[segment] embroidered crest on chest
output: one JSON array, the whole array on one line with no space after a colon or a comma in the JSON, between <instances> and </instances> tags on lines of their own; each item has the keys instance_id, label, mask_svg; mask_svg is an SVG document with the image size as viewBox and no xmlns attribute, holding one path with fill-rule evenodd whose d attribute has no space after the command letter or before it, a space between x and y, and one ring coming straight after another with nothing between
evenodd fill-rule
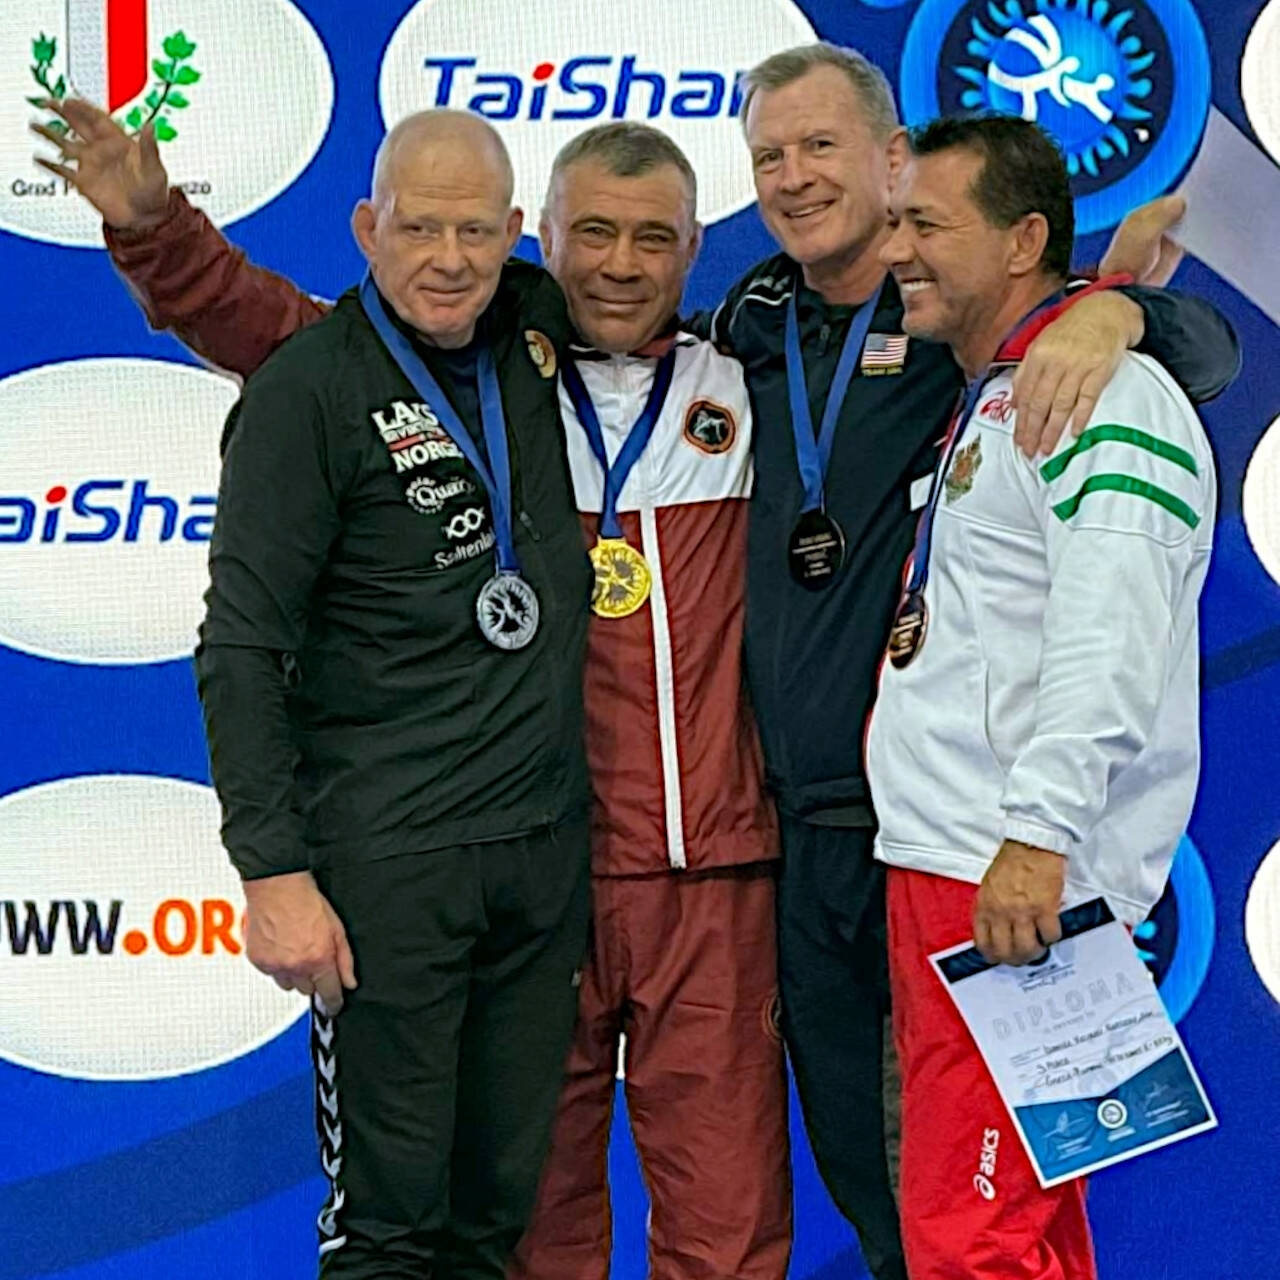
<instances>
[{"instance_id":1,"label":"embroidered crest on chest","mask_svg":"<svg viewBox=\"0 0 1280 1280\"><path fill-rule=\"evenodd\" d=\"M686 441L705 453L714 454L724 453L732 447L736 434L736 421L731 409L708 399L697 399L686 412L683 435Z\"/></svg>"},{"instance_id":2,"label":"embroidered crest on chest","mask_svg":"<svg viewBox=\"0 0 1280 1280\"><path fill-rule=\"evenodd\" d=\"M972 488L982 461L981 446L981 438L978 437L958 451L954 458L945 481L945 497L948 504L952 503L969 492Z\"/></svg>"}]
</instances>

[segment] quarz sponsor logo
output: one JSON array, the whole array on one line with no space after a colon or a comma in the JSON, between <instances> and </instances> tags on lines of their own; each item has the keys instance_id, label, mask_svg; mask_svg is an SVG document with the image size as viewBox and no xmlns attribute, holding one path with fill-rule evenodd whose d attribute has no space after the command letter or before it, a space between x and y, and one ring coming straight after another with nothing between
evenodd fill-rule
<instances>
[{"instance_id":1,"label":"quarz sponsor logo","mask_svg":"<svg viewBox=\"0 0 1280 1280\"><path fill-rule=\"evenodd\" d=\"M152 662L185 657L193 647L208 578L207 555L216 507L219 431L237 393L227 380L188 366L138 359L98 359L43 366L0 381L0 420L5 423L4 449L0 456L0 643L43 657L108 665Z\"/></svg>"},{"instance_id":2,"label":"quarz sponsor logo","mask_svg":"<svg viewBox=\"0 0 1280 1280\"><path fill-rule=\"evenodd\" d=\"M998 5L985 0L924 0L909 31L901 64L901 96L905 116L912 125L941 114L992 112L1020 116L1045 128L1062 146L1072 178L1078 228L1083 233L1112 225L1133 207L1166 190L1194 155L1203 132L1209 104L1210 76L1205 36L1190 0L1134 0L1119 6L1106 0L1010 0Z\"/></svg>"},{"instance_id":3,"label":"quarz sponsor logo","mask_svg":"<svg viewBox=\"0 0 1280 1280\"><path fill-rule=\"evenodd\" d=\"M327 130L333 103L333 79L324 45L300 11L288 0L239 0L233 5L217 0L10 0L0 34L0 101L60 128L61 122L40 113L40 99L80 95L108 109L128 133L152 123L172 177L220 224L233 221L268 203L294 182L314 157ZM41 145L20 127L0 133L0 228L39 240L71 245L101 245L100 219L68 185L32 164L31 153ZM246 124L246 101L271 103L269 129Z\"/></svg>"},{"instance_id":4,"label":"quarz sponsor logo","mask_svg":"<svg viewBox=\"0 0 1280 1280\"><path fill-rule=\"evenodd\" d=\"M460 107L484 116L498 128L511 151L516 175L516 202L532 216L541 206L552 159L568 138L595 123L624 118L647 121L665 130L685 149L699 176L700 217L713 222L747 206L754 198L750 168L737 117L741 106L740 74L771 52L817 38L808 20L792 0L738 0L732 23L691 23L684 0L656 0L642 8L580 0L552 0L540 5L511 5L504 0L423 0L407 14L388 45L379 84L383 115L388 125L412 111L428 107Z\"/></svg>"},{"instance_id":5,"label":"quarz sponsor logo","mask_svg":"<svg viewBox=\"0 0 1280 1280\"><path fill-rule=\"evenodd\" d=\"M0 935L0 1057L40 1071L89 1079L144 1079L189 1073L238 1057L274 1037L306 1010L304 1001L277 988L251 968L243 956L241 885L219 844L219 806L211 788L167 778L116 775L68 778L0 798Z\"/></svg>"}]
</instances>

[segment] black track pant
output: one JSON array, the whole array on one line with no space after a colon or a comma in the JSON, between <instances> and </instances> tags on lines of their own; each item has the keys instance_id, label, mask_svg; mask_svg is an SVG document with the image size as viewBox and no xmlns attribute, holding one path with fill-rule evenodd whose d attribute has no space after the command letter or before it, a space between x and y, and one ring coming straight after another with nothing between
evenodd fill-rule
<instances>
[{"instance_id":1,"label":"black track pant","mask_svg":"<svg viewBox=\"0 0 1280 1280\"><path fill-rule=\"evenodd\" d=\"M827 828L782 816L783 859L778 892L778 943L783 1027L811 1146L822 1178L838 1208L856 1227L867 1264L877 1280L906 1280L897 1212L886 1154L884 1106L885 1021L889 1010L884 867L873 860L874 828Z\"/></svg>"},{"instance_id":2,"label":"black track pant","mask_svg":"<svg viewBox=\"0 0 1280 1280\"><path fill-rule=\"evenodd\" d=\"M578 973L585 951L588 908L588 830L584 820L520 838L409 855L317 872L318 883L344 923L352 946L359 985L336 1018L313 1016L312 1041L322 1162L333 1187L319 1219L321 1276L326 1280L499 1280L531 1213L574 1025Z\"/></svg>"}]
</instances>

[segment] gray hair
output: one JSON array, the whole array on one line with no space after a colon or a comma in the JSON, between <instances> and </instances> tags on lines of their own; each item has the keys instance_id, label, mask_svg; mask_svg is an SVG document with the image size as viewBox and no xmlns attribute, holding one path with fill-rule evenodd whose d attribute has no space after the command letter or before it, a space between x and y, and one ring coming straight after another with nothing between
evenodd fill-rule
<instances>
[{"instance_id":1,"label":"gray hair","mask_svg":"<svg viewBox=\"0 0 1280 1280\"><path fill-rule=\"evenodd\" d=\"M836 68L848 78L860 101L870 130L878 140L885 140L898 127L899 121L891 87L884 73L859 52L824 41L796 47L771 55L746 72L741 81L744 93L740 116L745 130L750 104L758 92L781 89L799 79L815 68L829 66Z\"/></svg>"},{"instance_id":2,"label":"gray hair","mask_svg":"<svg viewBox=\"0 0 1280 1280\"><path fill-rule=\"evenodd\" d=\"M549 180L546 204L552 206L559 181L568 169L581 161L596 160L611 174L618 177L640 176L664 165L670 165L679 172L687 189L691 221L696 215L697 183L693 167L680 147L665 133L649 125L625 120L597 125L577 135L562 147L554 159Z\"/></svg>"}]
</instances>

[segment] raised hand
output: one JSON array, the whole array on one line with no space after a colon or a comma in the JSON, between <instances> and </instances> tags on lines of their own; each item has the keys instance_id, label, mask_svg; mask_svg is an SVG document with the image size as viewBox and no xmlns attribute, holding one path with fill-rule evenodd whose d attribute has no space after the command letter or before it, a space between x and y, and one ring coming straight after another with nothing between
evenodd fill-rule
<instances>
[{"instance_id":1,"label":"raised hand","mask_svg":"<svg viewBox=\"0 0 1280 1280\"><path fill-rule=\"evenodd\" d=\"M137 230L158 222L166 210L168 197L168 175L160 158L153 125L146 126L138 135L131 137L108 114L86 101L74 99L47 100L41 105L56 114L70 127L65 135L38 123L30 126L33 132L60 148L60 162L36 155L36 164L66 180L98 210L110 227Z\"/></svg>"},{"instance_id":2,"label":"raised hand","mask_svg":"<svg viewBox=\"0 0 1280 1280\"><path fill-rule=\"evenodd\" d=\"M1130 212L1117 229L1099 268L1101 275L1127 271L1140 284L1165 286L1183 258L1183 249L1167 234L1186 212L1186 201L1182 196L1171 195L1155 199Z\"/></svg>"}]
</instances>

